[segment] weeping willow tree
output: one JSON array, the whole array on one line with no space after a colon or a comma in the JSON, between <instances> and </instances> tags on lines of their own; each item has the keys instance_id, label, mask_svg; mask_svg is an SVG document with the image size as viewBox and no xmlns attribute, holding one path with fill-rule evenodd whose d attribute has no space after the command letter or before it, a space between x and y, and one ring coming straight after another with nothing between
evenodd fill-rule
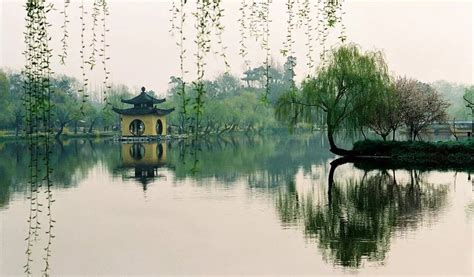
<instances>
[{"instance_id":1,"label":"weeping willow tree","mask_svg":"<svg viewBox=\"0 0 474 277\"><path fill-rule=\"evenodd\" d=\"M349 44L334 49L326 56L327 64L321 67L314 77L307 78L302 84L302 90L295 92L290 92L282 96L278 101L276 113L278 118L294 125L300 122L318 123L326 125L330 151L341 156L354 155L352 151L339 148L335 141L335 134L342 133L353 136L365 126L388 90L390 85L390 79L385 61L381 52L374 51L362 52L357 45Z\"/></svg>"}]
</instances>

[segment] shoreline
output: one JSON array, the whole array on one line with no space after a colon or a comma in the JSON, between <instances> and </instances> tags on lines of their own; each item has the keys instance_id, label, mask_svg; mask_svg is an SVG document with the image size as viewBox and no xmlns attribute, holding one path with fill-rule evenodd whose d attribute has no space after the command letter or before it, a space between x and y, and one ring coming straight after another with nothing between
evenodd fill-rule
<instances>
[{"instance_id":1,"label":"shoreline","mask_svg":"<svg viewBox=\"0 0 474 277\"><path fill-rule=\"evenodd\" d=\"M99 133L95 133L67 134L63 134L58 138L63 139L67 139L86 138L108 138L113 137L117 135L117 133L113 132L97 132ZM17 136L13 135L0 135L0 142L3 141L9 141L20 140L22 141L27 140L27 136L23 134ZM57 138L53 135L52 134L51 138L55 139Z\"/></svg>"},{"instance_id":2,"label":"shoreline","mask_svg":"<svg viewBox=\"0 0 474 277\"><path fill-rule=\"evenodd\" d=\"M354 155L346 157L363 163L372 164L376 162L380 165L396 167L404 167L408 166L430 168L474 168L474 140L437 142L428 142L390 141L367 140L355 142L353 147Z\"/></svg>"}]
</instances>

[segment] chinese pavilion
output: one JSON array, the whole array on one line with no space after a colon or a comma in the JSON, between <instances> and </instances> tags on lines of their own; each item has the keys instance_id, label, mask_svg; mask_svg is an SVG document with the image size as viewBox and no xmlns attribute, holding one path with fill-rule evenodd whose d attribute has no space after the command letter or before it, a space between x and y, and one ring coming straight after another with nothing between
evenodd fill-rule
<instances>
[{"instance_id":1,"label":"chinese pavilion","mask_svg":"<svg viewBox=\"0 0 474 277\"><path fill-rule=\"evenodd\" d=\"M166 99L158 99L151 96L145 92L145 88L143 86L139 95L131 99L126 100L121 99L122 104L123 103L134 105L133 108L121 109L113 107L113 110L121 116L121 133L122 137L155 137L167 134L166 115L172 112L175 108L167 109L162 109L155 107L155 104L165 103Z\"/></svg>"}]
</instances>

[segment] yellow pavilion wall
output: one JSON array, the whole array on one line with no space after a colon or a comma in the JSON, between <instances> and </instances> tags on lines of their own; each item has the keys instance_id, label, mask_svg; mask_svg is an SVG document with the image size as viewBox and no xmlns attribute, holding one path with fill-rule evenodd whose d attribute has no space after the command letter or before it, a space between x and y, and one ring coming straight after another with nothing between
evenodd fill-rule
<instances>
[{"instance_id":1,"label":"yellow pavilion wall","mask_svg":"<svg viewBox=\"0 0 474 277\"><path fill-rule=\"evenodd\" d=\"M162 121L163 129L162 135L167 135L167 125L165 116L149 115L132 116L126 115L122 115L121 120L121 132L122 136L134 136L130 133L129 128L131 122L136 119L142 120L145 126L145 130L142 136L157 136L156 125L157 120L159 119Z\"/></svg>"}]
</instances>

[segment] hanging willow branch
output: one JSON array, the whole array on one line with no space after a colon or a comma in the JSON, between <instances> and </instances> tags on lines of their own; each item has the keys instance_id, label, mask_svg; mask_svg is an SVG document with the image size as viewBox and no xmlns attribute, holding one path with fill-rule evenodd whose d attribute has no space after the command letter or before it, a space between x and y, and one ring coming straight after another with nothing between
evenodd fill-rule
<instances>
[{"instance_id":1,"label":"hanging willow branch","mask_svg":"<svg viewBox=\"0 0 474 277\"><path fill-rule=\"evenodd\" d=\"M51 112L51 89L50 80L52 72L50 68L51 49L48 44L49 40L48 29L51 25L47 22L47 14L52 10L52 5L40 0L28 0L26 4L26 24L25 39L26 49L23 54L26 60L25 67L22 72L24 84L24 100L26 124L26 133L30 157L29 166L29 190L30 210L28 221L29 228L27 242L25 273L31 275L32 250L34 243L38 238L41 229L40 214L43 209L39 199L39 195L43 182L47 183L48 200L51 195L50 187L51 183L51 170L49 162L50 148L50 140L52 131ZM48 274L49 263L49 255L45 256L45 261L48 266L45 266L45 274ZM51 226L47 233L51 230Z\"/></svg>"},{"instance_id":2,"label":"hanging willow branch","mask_svg":"<svg viewBox=\"0 0 474 277\"><path fill-rule=\"evenodd\" d=\"M185 75L187 72L184 67L184 63L186 56L186 50L184 47L185 38L184 33L185 20L186 16L185 10L186 0L179 0L179 5L176 5L174 1L171 9L172 15L170 32L174 37L177 33L178 37L177 45L180 51L179 55L180 65L179 90L177 94L180 98L181 102L180 113L179 111L181 125L180 127L183 132L186 130L187 123L189 119L189 115L187 107L189 102L189 99L186 94L186 88ZM176 23L178 19L180 23Z\"/></svg>"},{"instance_id":3,"label":"hanging willow branch","mask_svg":"<svg viewBox=\"0 0 474 277\"><path fill-rule=\"evenodd\" d=\"M325 57L327 56L327 52L326 43L329 33L330 28L334 28L338 22L341 26L341 32L339 38L343 43L346 39L345 32L345 26L343 25L342 16L343 15L342 8L343 0L318 0L318 10L317 21L318 21L316 30L317 32L317 39L320 43L322 50L320 54L320 58L322 62L320 66L324 66L326 63Z\"/></svg>"},{"instance_id":4,"label":"hanging willow branch","mask_svg":"<svg viewBox=\"0 0 474 277\"><path fill-rule=\"evenodd\" d=\"M100 4L101 0L94 0L92 8L92 29L91 27L92 35L92 39L89 48L91 51L88 61L85 63L89 64L91 71L94 67L96 63L97 43L97 30L99 18L102 9Z\"/></svg>"},{"instance_id":5,"label":"hanging willow branch","mask_svg":"<svg viewBox=\"0 0 474 277\"><path fill-rule=\"evenodd\" d=\"M253 37L260 45L260 47L264 52L265 57L263 63L263 69L265 80L264 86L265 88L265 94L263 98L264 102L267 102L270 91L270 82L271 78L270 73L270 47L269 43L270 33L270 7L272 0L252 0L247 5L245 1L241 3L241 37L241 53L247 56L247 48L245 44L247 37ZM248 6L250 9L250 13L248 14L244 11Z\"/></svg>"},{"instance_id":6,"label":"hanging willow branch","mask_svg":"<svg viewBox=\"0 0 474 277\"><path fill-rule=\"evenodd\" d=\"M197 47L196 56L196 61L197 75L196 79L193 83L196 94L195 98L194 107L195 114L194 121L194 134L197 136L199 132L200 120L203 110L205 90L204 83L203 83L205 71L205 60L206 55L210 50L210 31L209 29L212 18L211 17L212 12L211 10L212 6L210 1L202 0L197 0L196 10L194 14L196 21L195 26L197 33L195 41Z\"/></svg>"},{"instance_id":7,"label":"hanging willow branch","mask_svg":"<svg viewBox=\"0 0 474 277\"><path fill-rule=\"evenodd\" d=\"M226 51L227 47L224 45L222 36L225 28L222 22L223 15L225 10L221 7L221 0L215 0L211 1L212 5L211 11L213 12L211 16L212 27L211 27L214 32L214 35L217 40L217 44L218 48L214 53L222 58L227 72L230 70L230 65L227 58Z\"/></svg>"},{"instance_id":8,"label":"hanging willow branch","mask_svg":"<svg viewBox=\"0 0 474 277\"><path fill-rule=\"evenodd\" d=\"M248 23L249 19L247 15L248 4L246 0L241 0L241 4L239 8L240 14L240 18L238 19L239 27L240 38L239 43L240 47L239 51L239 55L244 59L245 63L247 63L246 58L248 54L248 49L246 44L247 38L248 40L247 32L249 29L249 25Z\"/></svg>"},{"instance_id":9,"label":"hanging willow branch","mask_svg":"<svg viewBox=\"0 0 474 277\"><path fill-rule=\"evenodd\" d=\"M288 17L286 22L287 24L287 30L286 39L283 43L283 47L280 51L285 58L288 55L294 56L293 49L293 47L294 41L292 37L295 25L294 24L294 8L295 0L287 0L286 6L287 10Z\"/></svg>"},{"instance_id":10,"label":"hanging willow branch","mask_svg":"<svg viewBox=\"0 0 474 277\"><path fill-rule=\"evenodd\" d=\"M304 31L307 38L305 45L307 47L307 51L306 56L307 62L306 64L310 72L313 70L315 63L313 56L314 51L313 40L313 21L311 11L312 13L312 8L310 4L310 0L303 0L299 13L301 19L301 23L305 29Z\"/></svg>"},{"instance_id":11,"label":"hanging willow branch","mask_svg":"<svg viewBox=\"0 0 474 277\"><path fill-rule=\"evenodd\" d=\"M70 2L70 0L64 0L63 7L63 11L59 12L63 15L63 25L61 26L62 32L63 30L63 35L61 39L61 46L62 44L61 53L59 54L60 62L63 66L64 64L68 54L68 44L67 42L69 37L68 26L69 22L69 17L67 12Z\"/></svg>"},{"instance_id":12,"label":"hanging willow branch","mask_svg":"<svg viewBox=\"0 0 474 277\"><path fill-rule=\"evenodd\" d=\"M223 10L221 7L221 0L197 0L196 5L196 10L193 14L196 21L195 24L196 34L195 43L197 47L196 54L196 66L197 70L196 79L193 83L194 90L196 94L194 101L194 132L196 136L199 134L201 116L203 112L205 91L204 80L206 64L205 59L207 55L211 50L211 37L213 33L217 37L218 43L221 47L221 55L224 59L224 63L228 68L228 63L226 59L225 48L223 45L221 36L224 29L223 25L221 23L221 19L223 15Z\"/></svg>"},{"instance_id":13,"label":"hanging willow branch","mask_svg":"<svg viewBox=\"0 0 474 277\"><path fill-rule=\"evenodd\" d=\"M344 0L339 0L338 3L338 9L337 7L338 14L337 19L337 23L339 23L341 27L339 38L341 42L345 42L347 38L346 31L346 27L343 20L343 16L345 15L345 12L343 8L343 4Z\"/></svg>"},{"instance_id":14,"label":"hanging willow branch","mask_svg":"<svg viewBox=\"0 0 474 277\"><path fill-rule=\"evenodd\" d=\"M262 47L265 51L265 59L264 63L265 75L265 92L264 101L266 102L270 93L270 78L271 80L270 71L270 47L269 43L270 33L269 25L270 21L270 5L272 2L272 0L266 0L261 3L261 10L259 14L260 18L263 23Z\"/></svg>"},{"instance_id":15,"label":"hanging willow branch","mask_svg":"<svg viewBox=\"0 0 474 277\"><path fill-rule=\"evenodd\" d=\"M55 237L53 233L54 223L57 222L53 219L52 212L52 207L54 202L52 190L52 182L50 176L52 172L52 169L49 163L49 159L47 159L45 165L45 170L46 174L45 179L46 184L47 214L47 218L48 228L46 231L47 237L48 235L47 245L44 250L45 250L45 259L44 257L45 265L43 270L44 276L49 276L50 264L49 259L51 256L51 250L52 242ZM50 153L50 146L49 141L45 146L46 153Z\"/></svg>"},{"instance_id":16,"label":"hanging willow branch","mask_svg":"<svg viewBox=\"0 0 474 277\"><path fill-rule=\"evenodd\" d=\"M78 91L80 92L81 96L81 100L80 111L83 116L85 116L84 108L87 101L88 94L86 92L88 84L88 80L87 78L85 64L86 64L85 55L85 32L86 28L85 19L85 15L88 13L85 11L84 0L81 0L81 4L79 8L80 8L81 12L80 18L81 22L81 32L80 36L81 40L80 53L81 64L80 66L82 74L82 86Z\"/></svg>"},{"instance_id":17,"label":"hanging willow branch","mask_svg":"<svg viewBox=\"0 0 474 277\"><path fill-rule=\"evenodd\" d=\"M103 96L102 98L104 103L108 104L107 97L107 92L111 89L110 80L110 72L107 67L107 63L110 58L107 54L107 50L110 46L107 42L106 38L109 31L107 27L106 20L109 15L109 12L107 0L99 0L99 6L101 7L101 11L102 19L101 17L102 26L101 41L102 45L100 49L100 53L99 55L102 59L103 70L104 74L104 78L102 82L103 84Z\"/></svg>"}]
</instances>

